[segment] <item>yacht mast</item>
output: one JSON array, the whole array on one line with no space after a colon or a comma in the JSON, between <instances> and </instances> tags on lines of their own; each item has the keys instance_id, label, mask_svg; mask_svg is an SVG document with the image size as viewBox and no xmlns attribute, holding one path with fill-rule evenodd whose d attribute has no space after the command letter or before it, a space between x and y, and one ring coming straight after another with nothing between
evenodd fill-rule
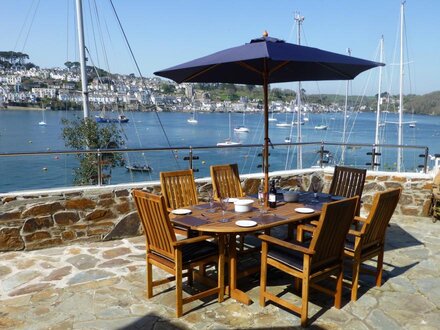
<instances>
[{"instance_id":1,"label":"yacht mast","mask_svg":"<svg viewBox=\"0 0 440 330\"><path fill-rule=\"evenodd\" d=\"M348 100L349 84L350 80L347 80L346 84L345 103L344 110L343 127L342 142L341 163L343 166L345 163L345 152L346 148L345 143L347 142L346 139L346 132L347 120ZM350 57L351 55L351 49L347 47L347 52Z\"/></svg>"},{"instance_id":2,"label":"yacht mast","mask_svg":"<svg viewBox=\"0 0 440 330\"><path fill-rule=\"evenodd\" d=\"M374 144L377 146L380 143L379 138L379 133L380 115L381 95L382 73L382 66L379 66L379 76L378 91L377 104L376 117L375 138ZM379 62L383 63L383 53L384 39L383 34L380 40L380 58ZM377 164L379 163L379 155L374 155L374 163ZM378 169L378 165L372 165L375 167L373 167L376 172ZM376 153L380 151L376 150Z\"/></svg>"},{"instance_id":3,"label":"yacht mast","mask_svg":"<svg viewBox=\"0 0 440 330\"><path fill-rule=\"evenodd\" d=\"M297 101L297 141L298 145L297 160L297 167L298 169L302 169L302 148L301 143L302 143L301 120L301 82L298 82ZM297 44L301 46L301 26L305 18L304 16L300 16L300 14L296 13L294 18L297 23L298 27L297 32Z\"/></svg>"},{"instance_id":4,"label":"yacht mast","mask_svg":"<svg viewBox=\"0 0 440 330\"><path fill-rule=\"evenodd\" d=\"M82 0L76 0L77 25L78 34L79 50L80 59L79 57L81 72L82 93L83 99L83 114L84 118L89 117L89 109L88 94L87 85L86 62L85 50L84 33L83 17L82 4Z\"/></svg>"},{"instance_id":5,"label":"yacht mast","mask_svg":"<svg viewBox=\"0 0 440 330\"><path fill-rule=\"evenodd\" d=\"M399 146L403 145L402 125L403 113L403 74L404 76L403 67L403 62L404 58L403 49L403 36L404 14L404 6L406 1L401 1L400 22L400 76L399 99L399 110L398 133L398 144ZM402 167L403 157L402 149L398 146L397 163L397 172L400 172Z\"/></svg>"}]
</instances>

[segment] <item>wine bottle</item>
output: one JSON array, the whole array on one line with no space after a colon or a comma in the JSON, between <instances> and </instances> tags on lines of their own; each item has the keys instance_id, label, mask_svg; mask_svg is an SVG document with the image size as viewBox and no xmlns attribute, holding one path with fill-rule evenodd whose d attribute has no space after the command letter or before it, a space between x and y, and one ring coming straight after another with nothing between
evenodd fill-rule
<instances>
[{"instance_id":1,"label":"wine bottle","mask_svg":"<svg viewBox=\"0 0 440 330\"><path fill-rule=\"evenodd\" d=\"M276 193L275 182L273 179L271 182L271 186L269 192L269 207L272 208L276 208Z\"/></svg>"}]
</instances>

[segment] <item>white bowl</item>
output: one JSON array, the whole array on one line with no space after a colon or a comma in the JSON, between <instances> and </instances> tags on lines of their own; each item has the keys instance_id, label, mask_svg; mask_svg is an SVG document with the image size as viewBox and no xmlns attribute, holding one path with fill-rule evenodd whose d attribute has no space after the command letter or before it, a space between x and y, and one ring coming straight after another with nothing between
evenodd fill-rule
<instances>
[{"instance_id":1,"label":"white bowl","mask_svg":"<svg viewBox=\"0 0 440 330\"><path fill-rule=\"evenodd\" d=\"M285 191L287 192L283 192L283 197L285 202L294 202L298 201L299 193L298 191Z\"/></svg>"},{"instance_id":2,"label":"white bowl","mask_svg":"<svg viewBox=\"0 0 440 330\"><path fill-rule=\"evenodd\" d=\"M249 212L254 201L250 199L242 199L234 202L235 210L235 212L243 213L244 212Z\"/></svg>"}]
</instances>

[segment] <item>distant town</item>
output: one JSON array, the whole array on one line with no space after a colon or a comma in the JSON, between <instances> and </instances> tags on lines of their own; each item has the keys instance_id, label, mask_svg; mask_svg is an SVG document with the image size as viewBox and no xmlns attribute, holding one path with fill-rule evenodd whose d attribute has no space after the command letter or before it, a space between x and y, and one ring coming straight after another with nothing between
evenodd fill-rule
<instances>
[{"instance_id":1,"label":"distant town","mask_svg":"<svg viewBox=\"0 0 440 330\"><path fill-rule=\"evenodd\" d=\"M151 78L139 77L132 75L111 74L99 68L87 67L89 99L91 110L99 111L103 109L125 111L166 111L189 112L195 111L204 112L257 112L262 111L261 87L251 86L238 86L231 84L178 84L155 77ZM28 54L10 52L0 52L0 109L26 109L79 110L82 106L82 94L80 90L80 71L78 62L65 62L65 68L41 68L28 61ZM326 95L307 95L303 89L301 98L304 111L317 112L332 112L341 111L344 107L344 96ZM274 112L292 112L297 110L295 91L272 88L270 98L270 110ZM363 104L357 106L356 111L376 111L377 97L365 97ZM395 111L397 101L387 93L382 93L380 103L391 107L390 111ZM434 110L418 111L433 114L440 108L437 103Z\"/></svg>"}]
</instances>

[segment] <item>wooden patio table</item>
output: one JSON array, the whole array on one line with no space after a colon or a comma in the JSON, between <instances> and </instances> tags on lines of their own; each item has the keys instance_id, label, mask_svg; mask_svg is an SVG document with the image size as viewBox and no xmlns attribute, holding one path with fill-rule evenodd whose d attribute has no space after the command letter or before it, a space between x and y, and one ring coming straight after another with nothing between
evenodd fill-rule
<instances>
[{"instance_id":1,"label":"wooden patio table","mask_svg":"<svg viewBox=\"0 0 440 330\"><path fill-rule=\"evenodd\" d=\"M252 303L252 301L247 294L237 288L237 268L236 235L261 231L268 233L272 227L313 219L319 216L322 204L317 206L315 212L306 214L296 212L294 208L299 208L308 206L301 203L292 203L278 202L276 209L267 209L267 213L262 214L257 207L252 207L250 212L240 213L234 212L234 203L229 203L225 216L228 222L219 222L223 218L222 212L216 203L215 212L209 212L209 204L200 204L187 208L191 210L191 214L185 215L176 215L170 212L170 218L172 222L196 231L214 234L221 239L226 239L227 256L229 259L229 286L230 296L238 301L248 305ZM239 220L252 220L258 223L254 226L250 227L241 227L235 223ZM257 199L253 204L258 204Z\"/></svg>"}]
</instances>

